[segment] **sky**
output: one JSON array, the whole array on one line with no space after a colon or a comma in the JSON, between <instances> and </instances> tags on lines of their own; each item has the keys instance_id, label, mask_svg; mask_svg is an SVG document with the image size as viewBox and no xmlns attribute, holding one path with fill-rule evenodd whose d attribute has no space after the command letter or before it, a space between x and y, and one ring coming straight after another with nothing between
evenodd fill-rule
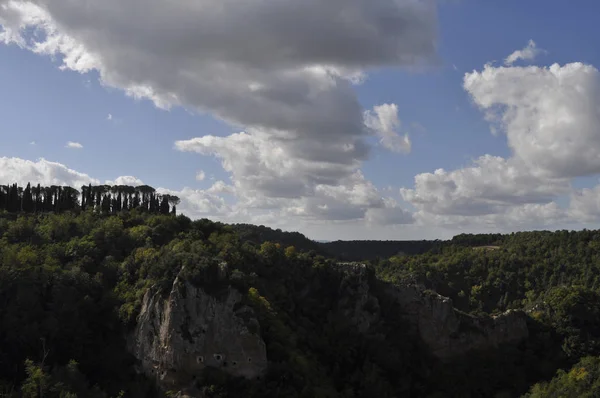
<instances>
[{"instance_id":1,"label":"sky","mask_svg":"<svg viewBox=\"0 0 600 398\"><path fill-rule=\"evenodd\" d=\"M600 226L600 52L597 44L599 3L594 0L579 0L576 7L561 0L303 0L172 0L77 0L0 0L0 184L28 182L79 187L85 184L147 184L183 199L178 209L188 217L257 224L299 232L318 240L380 239L445 239L462 232L507 232L538 229L594 229Z\"/></svg>"}]
</instances>

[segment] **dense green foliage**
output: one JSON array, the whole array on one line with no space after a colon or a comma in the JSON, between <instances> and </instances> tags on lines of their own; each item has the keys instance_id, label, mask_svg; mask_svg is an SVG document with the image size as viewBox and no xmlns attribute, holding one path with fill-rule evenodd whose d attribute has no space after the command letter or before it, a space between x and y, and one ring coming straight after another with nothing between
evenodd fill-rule
<instances>
[{"instance_id":1,"label":"dense green foliage","mask_svg":"<svg viewBox=\"0 0 600 398\"><path fill-rule=\"evenodd\" d=\"M325 254L327 253L322 244L311 240L299 232L287 232L279 229L275 230L264 226L258 226L247 224L237 224L232 226L235 232L243 242L249 241L255 244L261 244L264 242L269 242L278 243L285 246L294 246L297 250L306 251L313 251L319 254Z\"/></svg>"},{"instance_id":2,"label":"dense green foliage","mask_svg":"<svg viewBox=\"0 0 600 398\"><path fill-rule=\"evenodd\" d=\"M133 360L127 353L124 337L134 321L146 288L157 285L168 289L181 269L185 266L184 277L217 293L217 258L227 261L231 270L228 283L247 293L247 300L257 309L271 364L268 376L259 382L234 380L218 373L206 372L205 381L223 396L234 396L243 391L246 396L266 397L273 396L371 396L390 397L424 388L417 370L425 360L416 342L406 338L406 326L391 306L381 308L388 321L369 334L359 334L344 313L354 305L351 299L357 276L323 257L269 242L259 245L241 241L234 228L206 220L192 221L182 216L153 215L137 210L106 216L90 210L78 213L26 215L2 214L0 220L0 376L4 391L27 396L117 396L122 390L126 396L150 396L152 384L134 375Z\"/></svg>"},{"instance_id":3,"label":"dense green foliage","mask_svg":"<svg viewBox=\"0 0 600 398\"><path fill-rule=\"evenodd\" d=\"M416 282L451 298L458 309L475 314L503 312L508 309L525 309L535 323L545 331L532 335L532 343L543 344L552 351L543 350L548 356L542 359L549 370L556 366L566 367L587 356L600 357L600 231L525 232L503 235L461 235L444 244L441 250L418 256L397 256L376 263L380 278L395 283L406 281ZM561 383L566 379L560 378L554 383ZM541 372L540 377L548 376L545 372ZM590 378L596 378L595 373L590 373Z\"/></svg>"},{"instance_id":4,"label":"dense green foliage","mask_svg":"<svg viewBox=\"0 0 600 398\"><path fill-rule=\"evenodd\" d=\"M150 211L151 193L145 207L143 194L138 207L105 212L94 206L78 205L73 211L0 213L0 396L51 397L144 397L156 394L152 382L134 373L134 359L127 353L125 337L135 323L144 293L153 285L168 290L184 266L183 276L216 296L224 285L233 285L243 293L258 315L270 363L269 371L259 382L233 378L217 370L206 371L198 381L211 397L444 397L517 396L530 390L530 396L595 396L600 352L600 233L595 231L522 233L510 235L462 235L449 242L368 243L353 250L352 256L375 259L366 269L371 293L376 299L365 307L381 316L366 332L360 333L350 318L356 304L358 280L352 265L340 265L323 254L323 245L307 240L303 235L244 225L232 226ZM408 325L386 292L390 285L408 282L421 284L452 298L456 306L464 312L483 315L511 309L526 309L530 315L530 338L518 346L471 354L446 365L433 359L408 330ZM227 261L229 270L225 282L219 276L219 262ZM92 203L88 196L82 203Z\"/></svg>"},{"instance_id":5,"label":"dense green foliage","mask_svg":"<svg viewBox=\"0 0 600 398\"><path fill-rule=\"evenodd\" d=\"M559 369L557 376L549 382L545 382L535 385L525 397L530 398L592 398L600 396L600 358L594 357L585 357L575 365L567 372Z\"/></svg>"},{"instance_id":6,"label":"dense green foliage","mask_svg":"<svg viewBox=\"0 0 600 398\"><path fill-rule=\"evenodd\" d=\"M335 241L320 244L322 250L328 254L346 261L362 261L380 259L385 259L393 256L402 255L411 255L422 254L436 249L442 246L442 241Z\"/></svg>"}]
</instances>

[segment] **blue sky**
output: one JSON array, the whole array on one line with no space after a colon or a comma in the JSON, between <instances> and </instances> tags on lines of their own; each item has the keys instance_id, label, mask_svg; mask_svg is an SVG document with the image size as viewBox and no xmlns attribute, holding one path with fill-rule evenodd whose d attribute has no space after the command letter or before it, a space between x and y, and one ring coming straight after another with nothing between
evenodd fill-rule
<instances>
[{"instance_id":1,"label":"blue sky","mask_svg":"<svg viewBox=\"0 0 600 398\"><path fill-rule=\"evenodd\" d=\"M407 28L391 31L403 52L425 60L415 65L399 59L393 51L373 55L364 49L364 62L372 67L357 67L353 58L336 49L355 44L361 29L340 31L331 55L342 66L362 71L364 78L361 84L347 84L345 73L329 72L337 81L333 94L340 104L343 97L355 100L379 122L359 138L370 145L368 156L357 152L326 170L322 164L316 172L309 162L321 148L332 157L343 155L324 138L329 132L314 131L268 114L264 103L256 103L252 113L244 111L244 95L229 98L228 71L219 76L215 66L226 60L233 82L247 82L255 68L262 74L252 75L268 87L268 75L277 75L278 99L298 96L297 81L285 80L293 71L301 82L320 84L320 76L300 74L314 50L288 33L274 45L298 47L295 59L242 60L244 41L260 41L260 31L251 27L246 36L224 33L222 51L214 51L215 64L199 61L195 80L177 82L177 70L190 70L186 50L169 50L186 39L203 49L205 30L165 38L144 40L148 21L132 14L129 26L112 26L119 23L107 10L87 32L77 23L86 17L85 10L68 10L57 0L38 7L36 1L12 3L34 5L35 11L0 12L5 45L0 35L0 121L2 179L72 182L88 179L104 182L131 175L147 184L180 193L189 216L259 223L303 232L317 239L394 239L446 237L462 231L503 231L537 228L577 228L594 226L600 213L600 205L595 197L600 149L581 158L575 150L599 145L600 130L584 125L585 134L573 135L570 131L580 131L579 120L596 120L600 98L595 67L600 66L597 19L600 4L591 0L577 2L576 8L563 1L445 1L434 4L435 11L407 7L401 16L420 22L407 22ZM565 110L574 120L538 132L533 141L556 134L556 142L581 140L572 154L559 152L561 145L536 146L524 141L531 126L547 126L552 113L546 100L550 94L544 92L530 101L540 101L539 107L518 100L507 87L529 87L537 93L539 80L552 63L564 66L577 61L592 67L591 72L575 71L572 79L588 88L577 103L593 105ZM54 27L37 38L54 37L61 43L74 42L97 58L88 66L75 63L60 69L73 47L65 46L39 51L17 40L46 25L32 23L20 32L17 27L35 13ZM385 28L383 14L392 0L353 1L342 6ZM492 134L485 112L507 115L496 106L513 106L518 117ZM323 40L319 30L332 34L333 29L310 19L298 26L316 24L298 35L315 41ZM525 47L534 39L536 56L502 66L507 55ZM141 82L156 92L138 100L124 92ZM283 123L294 138L279 145L270 127ZM131 31L136 38L119 49L120 41L103 31ZM373 107L394 103L398 113L385 120ZM494 165L472 170L475 161L484 154L495 158ZM441 177L424 177L438 169L461 172ZM320 117L316 106L294 120ZM555 104L559 113L570 93L558 94ZM396 116L400 123L390 132L381 126ZM146 59L164 59L163 50L173 55L159 67ZM286 9L282 6L269 18L286 20ZM483 76L484 66L491 61L494 74L490 79ZM474 84L468 90L464 84L465 74L474 74ZM306 2L316 13L326 0ZM162 22L165 28L178 22L177 13ZM226 18L240 18L232 0L230 10ZM410 150L398 140L406 133L410 138ZM525 76L526 66L537 67L536 75ZM220 79L224 82L192 84L198 80ZM117 58L120 50L141 55ZM386 44L369 37L370 48ZM66 148L67 141L79 143L83 148ZM268 157L279 149L285 160ZM170 110L159 109L160 102L170 101ZM355 142L341 131L340 142ZM194 177L201 169L206 177L200 182ZM342 114L328 126L342 125ZM348 121L357 116L348 104ZM507 175L497 170L501 168L517 170ZM460 174L469 167L476 177ZM414 182L417 175L423 175L422 186ZM552 94L571 84L566 80ZM290 158L290 172L281 170ZM248 130L249 138L235 135ZM174 92L177 100L164 100ZM52 164L39 164L39 158Z\"/></svg>"}]
</instances>

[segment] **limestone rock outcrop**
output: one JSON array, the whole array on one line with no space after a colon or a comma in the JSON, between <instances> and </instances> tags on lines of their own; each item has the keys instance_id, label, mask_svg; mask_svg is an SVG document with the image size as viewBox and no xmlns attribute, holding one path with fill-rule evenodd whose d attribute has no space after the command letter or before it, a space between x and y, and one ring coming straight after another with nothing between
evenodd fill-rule
<instances>
[{"instance_id":1,"label":"limestone rock outcrop","mask_svg":"<svg viewBox=\"0 0 600 398\"><path fill-rule=\"evenodd\" d=\"M441 359L450 359L464 354L470 351L492 349L507 343L518 343L528 337L527 316L523 311L509 311L498 316L476 317L461 312L455 309L451 299L415 285L406 284L402 286L387 285L383 294L391 297L415 334L422 340L432 354ZM363 264L355 263L339 263L346 273L350 274L353 285L351 289L345 288L345 296L352 299L355 304L347 313L361 332L365 332L371 325L380 319L379 305L369 282L367 267Z\"/></svg>"},{"instance_id":2,"label":"limestone rock outcrop","mask_svg":"<svg viewBox=\"0 0 600 398\"><path fill-rule=\"evenodd\" d=\"M214 367L236 376L255 378L263 374L267 367L266 345L260 336L260 327L252 309L242 303L242 294L233 287L226 287L217 295L212 295L177 276L169 295L165 297L155 289L150 289L145 295L135 331L129 338L129 349L140 362L140 371L157 380L158 385L165 390L180 389L193 383L197 376L207 367Z\"/></svg>"},{"instance_id":3,"label":"limestone rock outcrop","mask_svg":"<svg viewBox=\"0 0 600 398\"><path fill-rule=\"evenodd\" d=\"M389 287L388 293L396 299L404 314L419 336L433 354L441 359L447 359L464 354L472 350L482 350L494 348L506 343L517 343L527 338L529 334L526 319L526 314L521 311L510 311L496 316L484 317L476 317L457 311L453 306L452 300L430 291L426 291L416 286Z\"/></svg>"},{"instance_id":4,"label":"limestone rock outcrop","mask_svg":"<svg viewBox=\"0 0 600 398\"><path fill-rule=\"evenodd\" d=\"M220 288L209 292L178 276L167 295L152 287L145 295L136 328L129 338L129 349L139 361L139 370L155 380L163 390L179 390L181 397L203 397L203 393L196 388L194 381L207 367L215 367L233 375L251 379L260 377L266 371L268 364L265 344L260 335L260 326L253 309L243 303L242 293L228 284L226 272L220 277L223 283ZM442 360L450 360L473 350L492 349L507 343L517 343L528 337L526 314L520 311L510 311L495 317L474 317L456 310L450 299L415 285L396 286L376 280L364 264L345 263L338 266L342 276L339 286L318 286L317 289L337 289L338 300L331 312L341 314L363 334L387 319L379 299L385 300L385 311L397 311L407 322L408 327L424 344L432 354ZM308 285L302 295L313 294Z\"/></svg>"}]
</instances>

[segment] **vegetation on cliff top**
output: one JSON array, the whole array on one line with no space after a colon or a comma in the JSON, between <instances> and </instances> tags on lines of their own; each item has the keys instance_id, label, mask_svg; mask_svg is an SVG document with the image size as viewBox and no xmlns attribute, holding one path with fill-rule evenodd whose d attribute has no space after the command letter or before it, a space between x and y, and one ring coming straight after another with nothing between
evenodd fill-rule
<instances>
[{"instance_id":1,"label":"vegetation on cliff top","mask_svg":"<svg viewBox=\"0 0 600 398\"><path fill-rule=\"evenodd\" d=\"M324 255L324 246L308 240L302 235L246 225L231 226L204 220L193 221L160 209L164 198L152 193L127 196L109 193L85 189L85 206L66 188L38 197L30 186L17 191L21 203L15 208L14 191L4 189L4 211L0 210L0 396L17 397L146 397L155 393L151 382L135 374L134 361L125 348L125 336L135 322L144 292L151 286L168 287L185 264L187 278L207 287L214 286L215 258L229 263L228 283L245 292L258 313L271 364L267 376L259 381L236 380L217 371L206 371L202 380L209 396L303 397L494 396L500 392L515 397L530 390L530 396L592 396L597 387L600 350L600 231L538 232L507 235L464 235L447 242L401 244L408 248L386 260L374 243L356 244L352 254L374 259L367 267L372 294L378 298L382 321L366 333L359 333L346 315L354 294L355 276ZM452 298L458 309L475 314L500 312L509 309L526 309L530 316L531 339L518 346L471 354L447 365L435 361L408 332L405 321L383 293L388 284L416 282ZM498 250L472 250L477 246L500 246Z\"/></svg>"}]
</instances>

